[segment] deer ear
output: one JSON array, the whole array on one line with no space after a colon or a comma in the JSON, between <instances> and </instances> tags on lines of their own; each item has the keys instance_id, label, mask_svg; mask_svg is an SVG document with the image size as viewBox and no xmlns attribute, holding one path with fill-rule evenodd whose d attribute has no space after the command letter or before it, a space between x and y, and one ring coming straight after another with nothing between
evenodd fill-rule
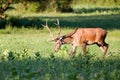
<instances>
[{"instance_id":1,"label":"deer ear","mask_svg":"<svg viewBox=\"0 0 120 80\"><path fill-rule=\"evenodd\" d=\"M59 37L59 40L61 40L65 38L66 37L63 36Z\"/></svg>"}]
</instances>

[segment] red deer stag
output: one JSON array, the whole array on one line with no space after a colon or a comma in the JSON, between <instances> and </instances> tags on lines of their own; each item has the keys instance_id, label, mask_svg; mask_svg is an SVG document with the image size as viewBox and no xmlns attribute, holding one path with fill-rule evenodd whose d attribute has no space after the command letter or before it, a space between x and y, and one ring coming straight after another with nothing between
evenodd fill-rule
<instances>
[{"instance_id":1,"label":"red deer stag","mask_svg":"<svg viewBox=\"0 0 120 80\"><path fill-rule=\"evenodd\" d=\"M46 25L41 25L47 28L50 33L51 38L52 36L52 41L55 41L55 52L59 52L58 51L61 46L61 45L66 44L72 44L72 49L69 55L70 58L74 52L75 53L77 45L78 46L82 46L82 48L85 56L86 54L86 46L91 44L95 44L101 48L104 53L103 57L105 57L108 49L108 45L105 41L106 35L107 35L107 31L103 30L105 29L99 28L79 28L75 29L72 33L60 36L61 28L60 30L59 21L57 18L57 22L56 26L57 25L59 29L58 37L57 38L53 38L53 36L48 26L48 25L46 20Z\"/></svg>"}]
</instances>

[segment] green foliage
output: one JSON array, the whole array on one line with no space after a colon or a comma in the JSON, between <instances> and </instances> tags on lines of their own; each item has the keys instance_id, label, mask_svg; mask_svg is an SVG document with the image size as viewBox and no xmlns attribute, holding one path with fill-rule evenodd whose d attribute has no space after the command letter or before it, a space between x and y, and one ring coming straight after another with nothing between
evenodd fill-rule
<instances>
[{"instance_id":1,"label":"green foliage","mask_svg":"<svg viewBox=\"0 0 120 80\"><path fill-rule=\"evenodd\" d=\"M97 7L93 6L85 6L87 7L81 6L81 8L78 4L78 6L74 6L74 7L73 9L75 13L79 13L83 14L90 13L112 13L113 12L120 13L120 7L103 7L97 6L99 7L95 6Z\"/></svg>"},{"instance_id":2,"label":"green foliage","mask_svg":"<svg viewBox=\"0 0 120 80\"><path fill-rule=\"evenodd\" d=\"M120 5L120 0L78 0L80 1L76 0L73 0L73 4L76 5L90 5L103 6L109 6L116 5Z\"/></svg>"},{"instance_id":3,"label":"green foliage","mask_svg":"<svg viewBox=\"0 0 120 80\"><path fill-rule=\"evenodd\" d=\"M69 59L67 54L71 49L70 45L63 45L58 53L54 53L53 46L54 48L53 43L47 42L49 35L47 31L45 29L37 31L37 32L33 29L32 31L27 29L25 32L21 33L1 34L0 39L0 79L3 80L32 80L30 79L37 80L57 80L55 79L62 80L109 80L109 79L118 80L120 79L120 65L119 60L120 54L119 50L120 50L119 44L120 46L120 39L119 34L120 36L120 31L118 30L110 30L106 40L109 44L109 48L108 53L106 58L102 58L103 54L98 47L94 46L87 47L87 56L85 57L82 52L81 48L78 48L75 55L70 59ZM66 29L62 28L64 32L62 33L66 33L74 29ZM55 31L58 29L51 29ZM24 33L29 32L28 34Z\"/></svg>"},{"instance_id":4,"label":"green foliage","mask_svg":"<svg viewBox=\"0 0 120 80\"><path fill-rule=\"evenodd\" d=\"M20 3L22 2L18 3L14 6L16 9L16 11L20 14L28 13L32 12L33 13L38 11L38 7L40 6L38 2L31 2L33 3L27 2Z\"/></svg>"},{"instance_id":5,"label":"green foliage","mask_svg":"<svg viewBox=\"0 0 120 80\"><path fill-rule=\"evenodd\" d=\"M24 1L20 1L20 3L17 3L17 5L21 5L21 7L18 8L18 6L16 6L17 9L21 9L22 10L25 11L25 10L28 10L26 12L37 12L40 11L41 12L47 11L47 12L72 12L72 9L70 4L72 3L72 0L24 0ZM22 6L25 7L22 9ZM24 8L25 10L23 10Z\"/></svg>"},{"instance_id":6,"label":"green foliage","mask_svg":"<svg viewBox=\"0 0 120 80\"><path fill-rule=\"evenodd\" d=\"M60 12L70 12L85 13L92 12L90 13L98 11L102 12L106 11L106 13L109 9L110 11L117 8L117 12L119 8L119 11L120 11L119 7L120 5L120 0L13 0L13 2L10 9L13 13L14 11L22 15L23 14L27 13L40 12L55 12L53 13ZM1 4L2 7L7 1L8 0L6 0L2 0L0 4ZM107 8L108 7L110 8Z\"/></svg>"},{"instance_id":7,"label":"green foliage","mask_svg":"<svg viewBox=\"0 0 120 80\"><path fill-rule=\"evenodd\" d=\"M71 6L72 0L64 0L58 1L59 0L56 1L57 7L57 11L64 12L73 12L73 10Z\"/></svg>"},{"instance_id":8,"label":"green foliage","mask_svg":"<svg viewBox=\"0 0 120 80\"><path fill-rule=\"evenodd\" d=\"M108 10L110 9L105 7L113 7L113 6L118 8L119 4L120 6L120 1L118 0L23 0L25 1L21 0L20 2L24 5L25 11L26 9L29 13L30 11L33 12L38 11L42 12L46 11L47 12L77 12L75 11L79 12L83 11L84 12L83 8L84 9L89 11L90 10L86 9L86 7L90 8L91 7L93 8L94 6L94 9L92 9L95 13L98 9L99 12L99 10L101 11ZM17 8L17 7L15 8L23 10L22 5L21 8ZM75 7L78 6L80 7L76 9ZM17 2L19 2L18 0Z\"/></svg>"},{"instance_id":9,"label":"green foliage","mask_svg":"<svg viewBox=\"0 0 120 80\"><path fill-rule=\"evenodd\" d=\"M54 15L53 17L46 15L48 16L38 17L32 17L32 18L28 16L23 18L18 17L17 19L13 17L6 20L0 20L1 22L5 21L5 28L0 30L0 79L3 80L119 80L120 78L120 47L120 36L119 38L120 32L119 23L120 16L118 15L91 15L85 15L83 16L74 14L62 15L64 14L58 15ZM33 26L37 27L37 25L41 25L41 23L44 24L46 19L49 21L49 24L51 29L53 33L57 33L57 27L56 29L54 24L59 15L61 30L62 28L62 33L66 34L67 33L72 32L74 27L99 27L99 26L103 28L108 29L108 34L106 40L107 43L108 41L109 47L108 53L106 57L107 58L102 58L103 54L98 47L94 46L88 46L87 49L87 56L83 56L83 53L81 47L77 49L76 54L70 59L69 59L67 54L71 49L71 45L66 45L62 46L58 53L54 53L54 43L47 41L50 39L48 31L46 29L42 28L41 29L35 28Z\"/></svg>"},{"instance_id":10,"label":"green foliage","mask_svg":"<svg viewBox=\"0 0 120 80\"><path fill-rule=\"evenodd\" d=\"M57 80L55 79L64 80L83 80L87 80L106 79L112 79L116 80L120 79L119 74L120 73L119 69L119 59L117 58L118 54L116 53L117 55L114 59L111 55L111 57L104 59L101 58L97 56L93 56L89 53L88 53L89 55L85 57L81 55L74 57L70 60L59 58L58 58L53 54L49 54L51 55L47 57L49 58L41 58L41 57L38 59L23 59L20 61L19 61L15 59L11 61L7 62L1 62L0 68L1 67L5 71L4 75L5 77L0 76L2 77L0 78L7 79L15 79L17 78L18 80L25 79L40 79L44 80L48 79ZM9 66L9 68L7 70L5 66ZM116 58L118 59L115 59Z\"/></svg>"}]
</instances>

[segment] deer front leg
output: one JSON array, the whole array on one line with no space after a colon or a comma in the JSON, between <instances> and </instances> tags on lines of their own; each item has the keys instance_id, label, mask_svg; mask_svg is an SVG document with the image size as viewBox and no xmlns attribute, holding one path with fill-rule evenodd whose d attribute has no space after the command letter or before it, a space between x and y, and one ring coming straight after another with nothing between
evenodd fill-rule
<instances>
[{"instance_id":1,"label":"deer front leg","mask_svg":"<svg viewBox=\"0 0 120 80\"><path fill-rule=\"evenodd\" d=\"M82 44L82 45L84 56L86 56L86 43Z\"/></svg>"},{"instance_id":2,"label":"deer front leg","mask_svg":"<svg viewBox=\"0 0 120 80\"><path fill-rule=\"evenodd\" d=\"M76 46L74 45L72 45L72 49L69 55L69 58L71 58L73 54L73 52L74 54L76 50Z\"/></svg>"}]
</instances>

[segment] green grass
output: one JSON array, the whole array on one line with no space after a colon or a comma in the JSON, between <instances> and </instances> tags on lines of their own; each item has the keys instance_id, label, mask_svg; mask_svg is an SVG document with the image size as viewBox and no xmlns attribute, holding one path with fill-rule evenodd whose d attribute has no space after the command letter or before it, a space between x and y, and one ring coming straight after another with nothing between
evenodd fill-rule
<instances>
[{"instance_id":1,"label":"green grass","mask_svg":"<svg viewBox=\"0 0 120 80\"><path fill-rule=\"evenodd\" d=\"M67 14L55 14L57 15L50 13L52 14L47 14L41 15L43 14L24 15L21 17L11 17L6 19L8 20L1 20L1 24L0 25L5 27L5 29L0 29L0 79L3 80L119 80L120 78L120 29L119 25L120 21L120 15L118 14L112 14L108 15L100 14L95 15L93 14L71 14L73 13ZM71 51L71 45L66 45L62 46L59 52L57 53L54 52L54 44L53 42L49 42L50 38L48 31L45 28L41 27L41 24L44 24L47 18L49 25L54 35L57 34L57 30L55 25L54 24L57 18L61 19L60 20L60 25L62 29L62 34L64 34L68 33L72 31L77 27L100 27L105 29L109 32L106 38L106 41L109 45L108 53L106 58L104 60L103 56L103 52L95 45L91 45L87 47L87 56L85 57L84 58L83 53L81 47L78 47L75 55L70 59L68 58L67 51Z\"/></svg>"},{"instance_id":2,"label":"green grass","mask_svg":"<svg viewBox=\"0 0 120 80\"><path fill-rule=\"evenodd\" d=\"M110 30L106 39L106 42L108 42L110 47L109 48L107 57L104 60L102 51L95 45L88 46L88 52L86 57L84 57L82 51L81 47L78 48L76 54L70 61L67 54L67 50L70 51L71 45L66 45L62 46L62 47L58 53L54 53L54 43L48 41L50 38L48 32L44 29L42 30L26 29L26 32L22 33L22 34L18 32L19 33L13 34L15 33L7 34L1 34L0 37L0 76L1 80L21 80L25 79L29 80L33 79L38 80L57 80L55 79L62 80L94 80L98 79L109 80L119 80L120 78L120 62L119 64L120 58L120 39L119 34L120 36L120 30ZM71 32L74 29L68 29L62 28L63 33ZM57 30L53 28L52 28L52 30Z\"/></svg>"},{"instance_id":3,"label":"green grass","mask_svg":"<svg viewBox=\"0 0 120 80\"><path fill-rule=\"evenodd\" d=\"M109 6L111 5L107 6L109 5L104 6L100 5L92 5L89 4L85 5L73 5L73 9L75 13L79 13L84 14L88 13L97 14L119 14L120 12L120 6L114 6L116 5L112 6L114 5Z\"/></svg>"}]
</instances>

